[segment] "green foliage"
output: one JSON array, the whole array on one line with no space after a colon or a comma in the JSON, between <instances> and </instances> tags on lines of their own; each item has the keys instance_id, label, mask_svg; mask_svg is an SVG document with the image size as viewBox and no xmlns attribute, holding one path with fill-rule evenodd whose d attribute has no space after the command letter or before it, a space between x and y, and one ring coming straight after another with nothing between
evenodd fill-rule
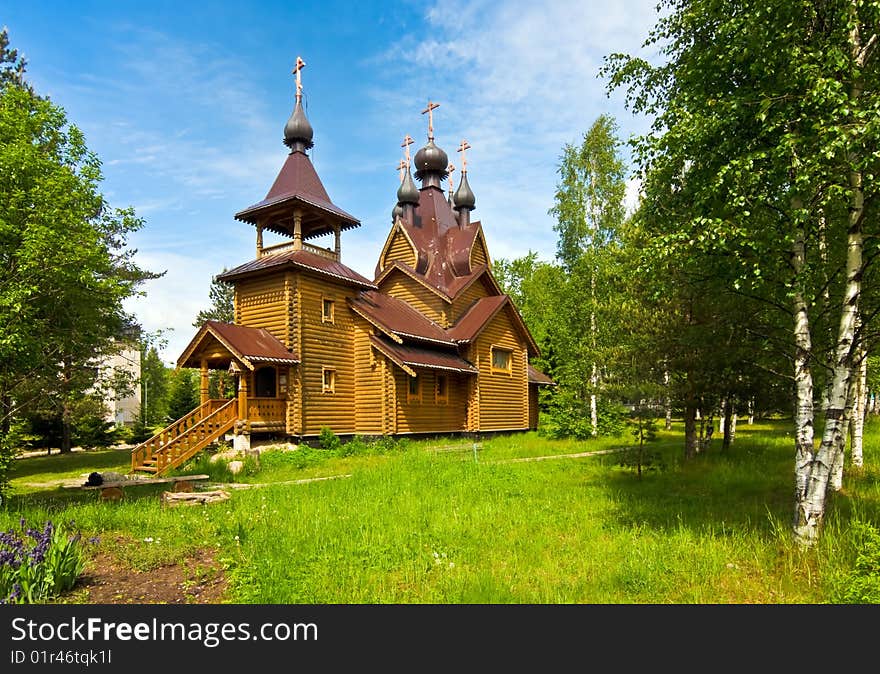
<instances>
[{"instance_id":1,"label":"green foliage","mask_svg":"<svg viewBox=\"0 0 880 674\"><path fill-rule=\"evenodd\" d=\"M834 602L845 604L880 604L880 532L875 524L855 519L850 525L855 547L857 551L854 566L850 572L843 577L835 592Z\"/></svg>"},{"instance_id":2,"label":"green foliage","mask_svg":"<svg viewBox=\"0 0 880 674\"><path fill-rule=\"evenodd\" d=\"M569 390L562 388L552 394L549 400L543 432L547 437L555 439L570 438L580 440L588 440L594 437L590 413L590 401L574 394ZM600 397L597 402L598 436L605 437L620 437L626 429L627 409L614 400Z\"/></svg>"},{"instance_id":3,"label":"green foliage","mask_svg":"<svg viewBox=\"0 0 880 674\"><path fill-rule=\"evenodd\" d=\"M234 288L232 284L219 280L216 275L212 280L209 290L209 298L211 302L210 309L200 311L193 323L193 327L201 327L207 320L211 320L228 323L234 323ZM223 272L227 271L224 267Z\"/></svg>"},{"instance_id":4,"label":"green foliage","mask_svg":"<svg viewBox=\"0 0 880 674\"><path fill-rule=\"evenodd\" d=\"M657 439L657 420L652 409L642 405L636 405L630 414L627 423L631 435L635 441L635 445L628 447L618 454L618 465L635 470L640 479L645 470L661 470L664 465L662 452L658 449L652 449L645 446L650 443Z\"/></svg>"},{"instance_id":5,"label":"green foliage","mask_svg":"<svg viewBox=\"0 0 880 674\"><path fill-rule=\"evenodd\" d=\"M340 447L341 441L329 427L323 426L320 431L319 441L320 447L326 450L335 450Z\"/></svg>"},{"instance_id":6,"label":"green foliage","mask_svg":"<svg viewBox=\"0 0 880 674\"><path fill-rule=\"evenodd\" d=\"M169 423L178 420L200 405L199 384L199 372L189 368L181 368L170 373L170 379L167 402L167 414L166 419Z\"/></svg>"},{"instance_id":7,"label":"green foliage","mask_svg":"<svg viewBox=\"0 0 880 674\"><path fill-rule=\"evenodd\" d=\"M168 415L169 377L168 370L160 358L156 346L150 342L146 341L141 345L140 382L141 405L140 414L142 423L150 427L160 424L164 424Z\"/></svg>"},{"instance_id":8,"label":"green foliage","mask_svg":"<svg viewBox=\"0 0 880 674\"><path fill-rule=\"evenodd\" d=\"M0 36L0 436L7 434L15 420L32 405L55 406L62 420L61 450L71 450L73 407L96 383L96 367L102 356L113 350L113 339L121 336L133 322L122 306L144 280L157 276L140 269L134 262L134 251L127 247L127 237L143 225L132 209L111 209L98 188L102 179L100 160L87 147L82 132L67 120L64 110L46 98L39 97L23 80L25 63L10 46L5 29Z\"/></svg>"},{"instance_id":9,"label":"green foliage","mask_svg":"<svg viewBox=\"0 0 880 674\"><path fill-rule=\"evenodd\" d=\"M24 77L27 63L26 59L18 53L18 49L10 49L9 44L9 40L8 29L4 26L0 32L0 86L9 84L17 86L27 87Z\"/></svg>"},{"instance_id":10,"label":"green foliage","mask_svg":"<svg viewBox=\"0 0 880 674\"><path fill-rule=\"evenodd\" d=\"M27 527L26 519L22 518L18 530L0 531L0 603L14 603L25 604L42 603L73 587L84 567L85 559L80 533L72 535L64 525L55 526L51 521L47 521L41 531Z\"/></svg>"}]
</instances>

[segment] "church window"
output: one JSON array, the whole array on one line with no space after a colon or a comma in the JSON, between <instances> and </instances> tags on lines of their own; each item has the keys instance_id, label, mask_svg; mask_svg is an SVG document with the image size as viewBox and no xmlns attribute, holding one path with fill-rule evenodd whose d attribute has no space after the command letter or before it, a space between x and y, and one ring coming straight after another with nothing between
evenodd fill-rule
<instances>
[{"instance_id":1,"label":"church window","mask_svg":"<svg viewBox=\"0 0 880 674\"><path fill-rule=\"evenodd\" d=\"M336 377L336 370L332 368L325 368L323 370L323 384L322 389L324 393L335 393Z\"/></svg>"},{"instance_id":2,"label":"church window","mask_svg":"<svg viewBox=\"0 0 880 674\"><path fill-rule=\"evenodd\" d=\"M493 346L491 350L491 368L493 372L500 372L511 373L512 357L512 352L509 350Z\"/></svg>"},{"instance_id":3,"label":"church window","mask_svg":"<svg viewBox=\"0 0 880 674\"><path fill-rule=\"evenodd\" d=\"M421 402L421 378L418 376L412 376L409 378L408 389L408 402Z\"/></svg>"},{"instance_id":4,"label":"church window","mask_svg":"<svg viewBox=\"0 0 880 674\"><path fill-rule=\"evenodd\" d=\"M327 323L334 323L335 321L334 311L335 303L333 299L323 298L322 301L322 322Z\"/></svg>"}]
</instances>

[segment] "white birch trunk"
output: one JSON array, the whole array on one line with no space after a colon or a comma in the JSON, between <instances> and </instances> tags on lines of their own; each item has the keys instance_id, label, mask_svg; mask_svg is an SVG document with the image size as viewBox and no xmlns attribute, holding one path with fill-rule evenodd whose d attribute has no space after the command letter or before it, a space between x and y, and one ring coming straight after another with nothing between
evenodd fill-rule
<instances>
[{"instance_id":1,"label":"white birch trunk","mask_svg":"<svg viewBox=\"0 0 880 674\"><path fill-rule=\"evenodd\" d=\"M671 397L667 394L664 401L665 411L665 430L671 430L672 426L672 412ZM668 393L670 378L669 370L664 370L664 385Z\"/></svg>"},{"instance_id":2,"label":"white birch trunk","mask_svg":"<svg viewBox=\"0 0 880 674\"><path fill-rule=\"evenodd\" d=\"M848 389L846 406L844 412L843 423L842 428L837 440L838 444L834 452L829 488L836 492L842 490L843 483L846 442L850 432L853 413L857 382L857 378L854 374L850 379Z\"/></svg>"},{"instance_id":3,"label":"white birch trunk","mask_svg":"<svg viewBox=\"0 0 880 674\"><path fill-rule=\"evenodd\" d=\"M852 168L849 173L850 201L849 205L846 260L845 269L846 279L837 335L834 365L830 388L829 406L825 411L825 427L821 443L809 465L805 489L798 494L794 532L796 541L806 548L814 545L819 538L824 518L826 497L831 470L841 453L845 439L847 399L850 393L850 381L853 375L853 362L858 346L856 333L863 267L863 237L864 196L861 172ZM863 68L869 51L862 48L857 19L849 36L854 68ZM850 94L850 98L854 103L862 93L862 81L855 79ZM850 154L848 158L850 167L857 166L856 157ZM855 0L850 5L853 17L858 16ZM876 36L872 36L869 46L876 42Z\"/></svg>"},{"instance_id":4,"label":"white birch trunk","mask_svg":"<svg viewBox=\"0 0 880 674\"><path fill-rule=\"evenodd\" d=\"M808 305L801 290L796 290L793 299L795 356L794 361L795 405L794 416L795 447L796 451L795 474L796 503L800 502L800 495L804 493L809 476L809 467L813 458L814 424L813 383L810 361L812 354L812 345L809 324ZM805 246L802 228L792 247L791 261L794 272L794 287L799 289L799 279L802 275L805 259ZM800 205L795 201L793 205L796 210Z\"/></svg>"},{"instance_id":5,"label":"white birch trunk","mask_svg":"<svg viewBox=\"0 0 880 674\"><path fill-rule=\"evenodd\" d=\"M747 420L748 425L754 425L754 399L750 398L748 401L748 422Z\"/></svg>"},{"instance_id":6,"label":"white birch trunk","mask_svg":"<svg viewBox=\"0 0 880 674\"><path fill-rule=\"evenodd\" d=\"M854 467L863 467L863 437L867 400L867 359L864 349L860 349L856 389L851 422L852 433L851 450L851 462Z\"/></svg>"},{"instance_id":7,"label":"white birch trunk","mask_svg":"<svg viewBox=\"0 0 880 674\"><path fill-rule=\"evenodd\" d=\"M731 421L730 436L731 444L735 440L737 420L737 414L738 413L734 412L731 417Z\"/></svg>"}]
</instances>

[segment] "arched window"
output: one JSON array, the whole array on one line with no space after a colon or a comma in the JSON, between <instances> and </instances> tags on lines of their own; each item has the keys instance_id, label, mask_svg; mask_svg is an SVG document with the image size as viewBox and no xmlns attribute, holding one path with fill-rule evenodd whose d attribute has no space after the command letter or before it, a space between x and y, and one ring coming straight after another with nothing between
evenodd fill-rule
<instances>
[{"instance_id":1,"label":"arched window","mask_svg":"<svg viewBox=\"0 0 880 674\"><path fill-rule=\"evenodd\" d=\"M267 366L258 369L255 373L255 396L272 398L276 397L276 372L274 367Z\"/></svg>"}]
</instances>

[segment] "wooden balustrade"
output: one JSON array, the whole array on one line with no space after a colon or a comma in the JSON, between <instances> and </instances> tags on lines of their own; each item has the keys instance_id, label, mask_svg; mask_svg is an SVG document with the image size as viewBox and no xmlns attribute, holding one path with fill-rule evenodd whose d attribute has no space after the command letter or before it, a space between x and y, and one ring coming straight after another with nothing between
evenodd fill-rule
<instances>
[{"instance_id":1,"label":"wooden balustrade","mask_svg":"<svg viewBox=\"0 0 880 674\"><path fill-rule=\"evenodd\" d=\"M247 418L249 422L268 422L285 421L286 417L286 400L282 399L266 398L248 398L247 403Z\"/></svg>"},{"instance_id":2,"label":"wooden balustrade","mask_svg":"<svg viewBox=\"0 0 880 674\"><path fill-rule=\"evenodd\" d=\"M260 249L259 258L284 252L296 250L294 242L289 241L265 247ZM302 250L321 256L334 261L339 261L339 256L334 250L302 242Z\"/></svg>"}]
</instances>

